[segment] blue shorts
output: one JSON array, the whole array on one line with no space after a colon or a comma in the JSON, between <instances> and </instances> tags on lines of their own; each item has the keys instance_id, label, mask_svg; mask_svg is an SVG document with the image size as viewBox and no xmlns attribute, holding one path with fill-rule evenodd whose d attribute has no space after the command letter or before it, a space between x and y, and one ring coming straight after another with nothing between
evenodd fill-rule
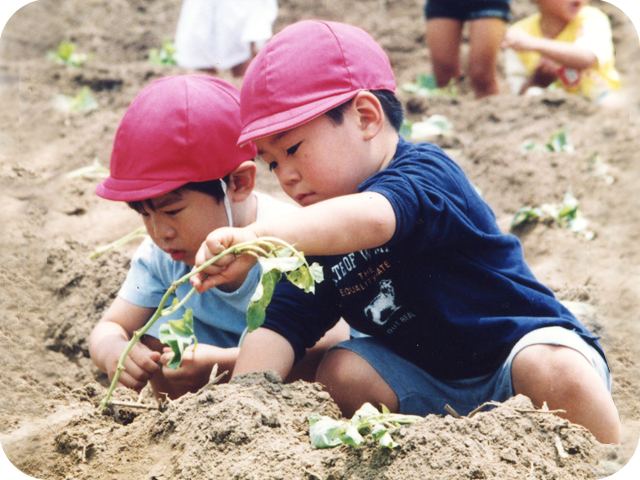
<instances>
[{"instance_id":1,"label":"blue shorts","mask_svg":"<svg viewBox=\"0 0 640 480\"><path fill-rule=\"evenodd\" d=\"M428 0L425 5L424 11L426 20L434 18L449 18L458 20L463 22L485 18L498 18L508 22L510 14L510 0Z\"/></svg>"},{"instance_id":2,"label":"blue shorts","mask_svg":"<svg viewBox=\"0 0 640 480\"><path fill-rule=\"evenodd\" d=\"M511 365L516 354L525 347L535 344L546 344L570 347L579 352L592 364L611 392L611 376L606 362L596 349L583 340L576 332L560 327L555 326L534 330L523 337L513 348L509 356L496 372L481 377L450 381L439 381L417 366L394 353L382 344L379 340L369 337L351 339L331 347L347 349L361 356L382 376L398 397L400 413L424 416L431 414L446 414L445 405L450 405L459 415L466 415L485 402L492 401L503 402L515 395L511 375Z\"/></svg>"}]
</instances>

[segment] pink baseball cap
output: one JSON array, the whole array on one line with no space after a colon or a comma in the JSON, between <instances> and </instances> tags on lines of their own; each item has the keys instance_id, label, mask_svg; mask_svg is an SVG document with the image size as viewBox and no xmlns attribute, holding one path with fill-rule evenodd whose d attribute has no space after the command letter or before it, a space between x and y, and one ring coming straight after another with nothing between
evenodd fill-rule
<instances>
[{"instance_id":1,"label":"pink baseball cap","mask_svg":"<svg viewBox=\"0 0 640 480\"><path fill-rule=\"evenodd\" d=\"M202 182L225 177L244 161L254 158L257 152L256 147L251 143L238 148L236 141L241 129L239 101L239 91L235 86L214 77L203 75L180 75L158 79L146 86L136 97L127 109L116 133L110 164L110 176L96 187L96 193L103 198L120 201L134 201L147 199L166 193L191 182Z\"/></svg>"},{"instance_id":2,"label":"pink baseball cap","mask_svg":"<svg viewBox=\"0 0 640 480\"><path fill-rule=\"evenodd\" d=\"M388 90L395 93L396 81L388 57L379 44L365 31L357 27L342 23L313 20L306 20L290 25L275 35L259 52L247 69L241 90L241 107L242 131L238 140L238 146L246 142L292 128L306 122L352 98L362 90Z\"/></svg>"}]
</instances>

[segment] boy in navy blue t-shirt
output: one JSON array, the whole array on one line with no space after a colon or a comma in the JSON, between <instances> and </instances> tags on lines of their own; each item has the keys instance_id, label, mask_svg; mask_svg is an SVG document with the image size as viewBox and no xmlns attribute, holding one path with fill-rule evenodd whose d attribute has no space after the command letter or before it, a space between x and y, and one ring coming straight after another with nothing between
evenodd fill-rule
<instances>
[{"instance_id":1,"label":"boy in navy blue t-shirt","mask_svg":"<svg viewBox=\"0 0 640 480\"><path fill-rule=\"evenodd\" d=\"M285 376L307 348L342 317L353 327L369 336L348 340L329 350L318 369L316 379L324 384L347 417L365 402L385 405L392 411L424 415L431 413L443 414L446 403L463 415L489 400L503 401L515 394L528 395L535 405L565 410L567 419L585 426L603 443L620 443L620 421L610 393L611 381L604 355L595 337L538 282L525 263L518 239L499 230L493 212L474 190L462 170L435 145L409 143L398 135L403 110L394 94L395 80L388 58L377 43L360 28L332 22L304 21L285 28L259 53L247 71L241 93L242 130L238 145L253 140L262 158L275 173L284 191L305 208L286 216L258 222L241 229L222 228L211 233L196 256L196 266L232 245L267 235L282 238L324 265L325 279L312 296L284 282L277 287L263 326L245 338L233 375L269 368ZM213 266L191 280L199 292L228 281L252 267L256 259L244 254L225 266Z\"/></svg>"}]
</instances>

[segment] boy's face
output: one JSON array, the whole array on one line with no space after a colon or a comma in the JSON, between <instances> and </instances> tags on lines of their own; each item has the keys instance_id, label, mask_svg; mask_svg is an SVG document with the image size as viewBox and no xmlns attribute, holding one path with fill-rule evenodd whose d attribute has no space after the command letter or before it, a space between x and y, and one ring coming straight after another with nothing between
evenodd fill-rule
<instances>
[{"instance_id":1,"label":"boy's face","mask_svg":"<svg viewBox=\"0 0 640 480\"><path fill-rule=\"evenodd\" d=\"M551 15L560 19L566 22L573 20L578 14L583 7L589 3L589 0L536 0L542 13L547 15Z\"/></svg>"},{"instance_id":2,"label":"boy's face","mask_svg":"<svg viewBox=\"0 0 640 480\"><path fill-rule=\"evenodd\" d=\"M150 199L155 210L147 208L141 213L147 231L154 243L176 261L181 261L187 265L194 266L196 253L208 234L217 228L229 225L228 218L223 203L218 203L213 196L203 193L186 189L179 189Z\"/></svg>"},{"instance_id":3,"label":"boy's face","mask_svg":"<svg viewBox=\"0 0 640 480\"><path fill-rule=\"evenodd\" d=\"M284 191L300 205L305 206L334 197L356 193L359 185L378 170L372 164L366 142L364 142L351 108L345 111L343 123L337 126L327 115L321 115L299 126L286 131L260 138L254 141L258 149L258 153L276 175Z\"/></svg>"}]
</instances>

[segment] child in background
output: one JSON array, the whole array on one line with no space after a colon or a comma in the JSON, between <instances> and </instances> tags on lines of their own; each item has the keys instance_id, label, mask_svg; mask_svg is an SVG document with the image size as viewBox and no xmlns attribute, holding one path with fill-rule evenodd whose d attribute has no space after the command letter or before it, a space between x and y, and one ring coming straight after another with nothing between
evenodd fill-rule
<instances>
[{"instance_id":1,"label":"child in background","mask_svg":"<svg viewBox=\"0 0 640 480\"><path fill-rule=\"evenodd\" d=\"M178 65L187 68L200 69L214 74L218 71L230 69L235 77L241 77L250 61L257 52L272 36L272 26L277 16L278 8L276 0L184 0L178 22L175 39L176 57Z\"/></svg>"},{"instance_id":2,"label":"child in background","mask_svg":"<svg viewBox=\"0 0 640 480\"><path fill-rule=\"evenodd\" d=\"M619 77L614 64L614 48L610 23L606 14L594 7L588 6L588 0L533 0L538 6L539 12L521 20L508 29L502 46L508 49L505 56L505 68L508 82L512 91L517 94L524 94L532 87L546 88L551 85L561 88L570 93L576 93L597 102L619 87Z\"/></svg>"},{"instance_id":3,"label":"child in background","mask_svg":"<svg viewBox=\"0 0 640 480\"><path fill-rule=\"evenodd\" d=\"M298 208L254 191L256 168L253 159L257 151L252 143L237 148L235 143L240 131L239 90L235 87L217 78L201 75L184 75L164 78L153 82L143 89L128 108L117 130L110 165L111 175L95 189L102 198L126 202L141 215L149 235L136 252L126 279L116 298L90 336L89 349L93 362L112 379L119 359L134 332L144 326L173 282L189 272L195 261L195 254L208 233L221 226L244 226L270 216L289 213ZM119 380L119 384L139 391L149 380L156 395L164 392L174 399L188 391L195 391L207 383L213 366L217 363L220 371L233 370L240 337L246 325L246 308L261 276L260 268L256 268L229 284L190 298L182 309L157 321L131 351ZM195 351L187 351L180 367L176 370L166 366L172 357L171 349L163 347L157 337L160 325L170 319L181 318L186 308L193 308L195 334L199 341ZM295 377L305 374L312 379L318 362L329 345L348 338L348 329L344 323L319 342ZM188 283L178 286L177 296L183 299L192 287Z\"/></svg>"},{"instance_id":4,"label":"child in background","mask_svg":"<svg viewBox=\"0 0 640 480\"><path fill-rule=\"evenodd\" d=\"M428 0L425 7L427 41L434 73L438 88L447 87L452 80L457 82L461 76L461 55L460 48L464 23L468 21L470 50L467 62L467 71L475 96L479 98L499 93L500 89L497 77L497 68L498 54L510 12L510 0Z\"/></svg>"},{"instance_id":5,"label":"child in background","mask_svg":"<svg viewBox=\"0 0 640 480\"><path fill-rule=\"evenodd\" d=\"M288 216L259 221L244 228L222 228L211 233L196 256L197 266L230 245L268 235L283 238L323 265L325 278L312 296L285 282L278 283L263 326L246 336L233 375L270 368L285 376L308 348L341 318L369 337L350 339L330 349L318 367L316 379L324 385L347 417L366 402L386 405L391 411L421 415L444 414L447 403L463 416L488 400L503 401L518 393L530 397L535 405L566 410L566 418L585 426L603 443L619 443L621 425L610 393L611 377L598 340L538 281L525 263L521 244L515 236L502 233L489 206L481 198L458 165L434 144L411 144L398 135L403 116L389 59L372 37L357 27L333 22L305 21L284 28L264 47L247 70L241 94L242 130L238 144L254 141L262 158L275 173L284 191L304 207ZM205 270L211 276L197 275L190 279L198 291L227 282L251 268L256 259L242 254Z\"/></svg>"}]
</instances>

